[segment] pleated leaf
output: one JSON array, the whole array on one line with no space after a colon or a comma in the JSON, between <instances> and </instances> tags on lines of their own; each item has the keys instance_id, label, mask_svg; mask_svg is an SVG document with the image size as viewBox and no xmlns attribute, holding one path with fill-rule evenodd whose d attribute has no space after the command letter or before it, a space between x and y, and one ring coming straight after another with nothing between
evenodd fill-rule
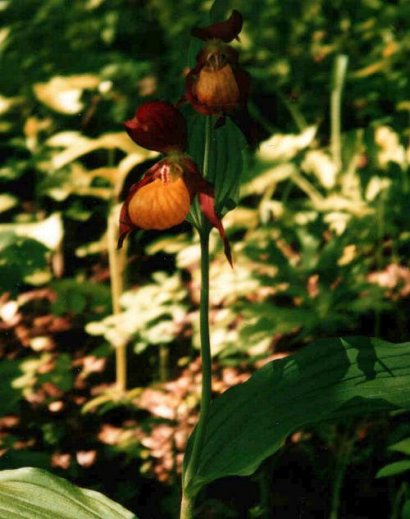
<instances>
[{"instance_id":1,"label":"pleated leaf","mask_svg":"<svg viewBox=\"0 0 410 519\"><path fill-rule=\"evenodd\" d=\"M390 410L410 407L410 343L396 344L365 337L354 337L319 340L289 357L269 363L255 373L248 381L229 390L212 403L205 439L196 474L189 483L188 491L196 491L204 485L218 478L235 475L248 475L254 472L262 461L276 452L290 433L306 425L336 419L353 414L365 414L373 411ZM187 462L189 458L191 442L188 449Z\"/></svg>"},{"instance_id":2,"label":"pleated leaf","mask_svg":"<svg viewBox=\"0 0 410 519\"><path fill-rule=\"evenodd\" d=\"M137 519L136 516L121 506L98 492L77 487L65 480L40 469L27 467L15 470L5 470L0 472L0 517L10 519L100 519L104 518L115 519Z\"/></svg>"},{"instance_id":3,"label":"pleated leaf","mask_svg":"<svg viewBox=\"0 0 410 519\"><path fill-rule=\"evenodd\" d=\"M207 179L215 188L216 211L222 216L237 205L239 194L240 177L243 165L242 158L242 150L246 147L246 142L242 133L236 125L227 117L225 123L220 127L213 129L213 137L210 144L210 158ZM204 145L206 117L200 114L196 114L190 117L189 124L189 134L190 138L189 147L189 153L202 170L204 155ZM212 124L215 125L217 121L218 117L212 117Z\"/></svg>"}]
</instances>

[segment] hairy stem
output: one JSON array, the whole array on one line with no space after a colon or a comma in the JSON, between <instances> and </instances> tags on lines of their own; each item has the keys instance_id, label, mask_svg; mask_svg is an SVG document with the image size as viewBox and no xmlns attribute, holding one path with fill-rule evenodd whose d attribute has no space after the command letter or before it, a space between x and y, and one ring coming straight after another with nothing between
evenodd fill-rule
<instances>
[{"instance_id":1,"label":"hairy stem","mask_svg":"<svg viewBox=\"0 0 410 519\"><path fill-rule=\"evenodd\" d=\"M198 466L199 459L205 436L209 407L211 402L212 382L212 366L209 331L209 230L204 230L200 232L201 244L201 286L200 309L200 327L202 370L201 407L200 415L198 423L194 433L192 452L190 459L183 478L183 498L181 508L180 519L191 519L193 516L193 506L195 497L195 493L189 492L188 488L190 483L193 479Z\"/></svg>"},{"instance_id":2,"label":"hairy stem","mask_svg":"<svg viewBox=\"0 0 410 519\"><path fill-rule=\"evenodd\" d=\"M181 508L180 519L191 519L194 515L194 506L196 491L192 491L190 487L198 467L199 460L204 441L212 391L212 365L209 328L209 242L210 226L202 215L201 222L201 226L199 232L200 237L201 259L200 265L201 277L200 308L200 333L202 368L201 408L199 420L193 436L193 444L190 458L183 475L183 494ZM209 116L206 121L204 154L203 169L203 175L206 179L208 173L212 133L212 120Z\"/></svg>"}]
</instances>

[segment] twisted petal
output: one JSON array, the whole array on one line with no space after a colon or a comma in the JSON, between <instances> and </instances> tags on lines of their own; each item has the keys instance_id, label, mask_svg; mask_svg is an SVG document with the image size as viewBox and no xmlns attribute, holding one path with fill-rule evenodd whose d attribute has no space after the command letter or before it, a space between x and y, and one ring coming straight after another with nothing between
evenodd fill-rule
<instances>
[{"instance_id":1,"label":"twisted petal","mask_svg":"<svg viewBox=\"0 0 410 519\"><path fill-rule=\"evenodd\" d=\"M242 15L237 10L233 10L231 15L227 20L213 24L203 28L196 28L192 29L191 34L193 36L203 40L218 39L226 43L233 41L235 39L239 39L239 34L242 30L243 20Z\"/></svg>"},{"instance_id":2,"label":"twisted petal","mask_svg":"<svg viewBox=\"0 0 410 519\"><path fill-rule=\"evenodd\" d=\"M231 266L233 265L231 250L222 222L215 209L215 199L213 187L201 176L195 163L191 159L187 159L185 166L185 175L187 179L186 181L191 190L195 194L197 194L201 210L212 226L217 229L223 242L225 255Z\"/></svg>"}]
</instances>

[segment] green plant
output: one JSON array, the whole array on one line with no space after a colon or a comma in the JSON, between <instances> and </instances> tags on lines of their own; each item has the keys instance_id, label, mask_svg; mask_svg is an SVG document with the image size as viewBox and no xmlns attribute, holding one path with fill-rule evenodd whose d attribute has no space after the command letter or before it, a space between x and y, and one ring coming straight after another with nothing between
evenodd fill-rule
<instances>
[{"instance_id":1,"label":"green plant","mask_svg":"<svg viewBox=\"0 0 410 519\"><path fill-rule=\"evenodd\" d=\"M227 114L232 106L243 109L245 95L237 95L235 87L247 88L235 53L228 48L224 30L206 27L195 31L206 43L196 63L199 41L190 45L187 96L199 114L182 107L189 123L187 148L178 130L172 150L162 146L152 150L168 153L132 190L123 211L121 238L133 228L170 225L188 218L199 232L192 240L188 230L177 237L138 239L138 248L149 256L164 252L176 262L178 274L171 263L148 275L131 264L129 271L139 285L121 296L124 252L116 253L116 219L113 205L125 177L144 161L157 156L133 145L124 134L110 133L114 122L125 118L131 96L126 87L140 77L144 63L103 67L104 56L89 60L92 75L72 74L79 71L67 61L67 77L47 79L43 61L24 62L25 71L37 65L34 93L46 115L28 119L23 140L10 137L2 180L7 192L0 199L2 215L17 214L19 196L12 182L35 168L37 177L34 204L39 220L50 207L63 212L64 221L82 228L93 215L92 234L79 232L72 250L76 260L86 262L108 249L113 292L111 317L106 287L83 282L90 269L73 279L52 282L51 311L61 318L72 316L82 322L90 336L102 336L117 347L117 391L104 391L80 406L97 424L102 416L127 423L124 432L109 424L121 437L116 446L127 458L150 455L140 445L139 424L147 435L149 421L136 423L127 414L139 413L140 386L127 392L125 350L131 340L138 355L150 355L159 366L147 375L154 385L170 379L170 354L184 350L190 341L191 320L197 323L196 287L201 284L199 324L193 324L193 344L202 350L202 410L199 423L189 442L184 463L182 517L191 517L203 507L201 495L209 482L232 475L249 475L282 446L288 434L310 424L343 419L347 414L408 408L409 345L345 335L359 331L400 341L406 332L406 303L408 283L404 260L410 244L404 216L408 213L407 157L397 121L378 104L381 74L394 73L394 88L388 89L388 98L402 115L406 109L398 43L403 33L397 22L400 9L385 8L386 20L376 23L375 13L382 9L379 1L356 10L363 19L355 26L356 12L349 4L332 41L327 43L329 24L319 2L311 2L294 13L295 31L290 29L286 6L271 7L282 33L249 21L242 54L262 90L277 95L279 110L286 112L286 133L277 132L274 125L252 100L248 110L274 136L264 141L254 155L244 152L245 138ZM50 261L61 253L61 237L43 246L37 235L21 234L25 219L2 232L2 249L6 262L0 265L0 281L13 299L1 314L12 324L21 286L44 286L51 276ZM1 371L12 388L5 393L4 412L16 410L16 402L33 400L40 385L49 384L52 391L69 392L80 380L64 370L71 364L71 352L42 352L46 338L40 336L26 356ZM287 358L266 365L245 382L213 400L212 369L233 366L251 370L264 358L304 347ZM106 2L89 2L88 11L98 10L98 22L74 52L88 47L100 32L107 43L122 26ZM165 0L154 3L162 9L157 23L166 27L169 47L168 65L175 61L177 36L194 17L188 15L173 26ZM137 192L139 208L145 210L143 194L159 189L162 213L147 224L128 209ZM332 518L339 514L342 485L351 444L348 438L339 451L331 507ZM375 39L384 59L372 69L357 59L367 39ZM216 256L221 244L211 232L211 223L220 232L228 259L231 254L221 217L235 244L235 270ZM269 514L268 463L258 476L265 503L252 508L252 514ZM169 174L172 180L183 178L184 204L158 183ZM101 135L83 135L99 104L105 106ZM82 129L60 131L63 119L85 108ZM45 443L58 445L61 431L49 423L40 425ZM174 74L162 72L161 93L177 92ZM327 88L330 92L330 139L321 120ZM217 1L211 11L211 21L218 22L224 17L227 2ZM342 86L349 106L357 106L344 132ZM53 478L35 471L28 478L51 490ZM174 199L174 219L163 222L167 193ZM404 486L397 496L396 514L408 496ZM223 504L210 501L207 506L228 516ZM77 5L72 12L84 26L85 12ZM209 31L224 42L208 48ZM169 430L179 418L177 412L166 421ZM42 487L41 496L50 501L56 497ZM22 101L9 98L7 113ZM6 131L17 132L12 119L6 121ZM365 104L361 96L374 73ZM15 436L5 438L6 449L12 449ZM26 155L20 161L10 158L18 150ZM360 127L365 116L373 119L369 127ZM230 20L237 35L238 14ZM71 495L72 488L63 484L62 494ZM249 125L238 119L249 138ZM156 209L154 197L146 218ZM262 45L269 37L279 45ZM100 346L99 355L107 356L105 345ZM334 81L327 81L334 63ZM50 1L49 14L59 4ZM38 30L43 10L33 26ZM363 41L349 36L364 33ZM346 338L315 340L334 335ZM94 346L95 338L81 338ZM14 63L6 52L8 68ZM190 362L193 352L180 361ZM195 397L186 406L197 406ZM117 71L129 71L125 79ZM289 48L286 59L279 54ZM308 52L300 51L307 41ZM101 236L107 227L107 241Z\"/></svg>"}]
</instances>

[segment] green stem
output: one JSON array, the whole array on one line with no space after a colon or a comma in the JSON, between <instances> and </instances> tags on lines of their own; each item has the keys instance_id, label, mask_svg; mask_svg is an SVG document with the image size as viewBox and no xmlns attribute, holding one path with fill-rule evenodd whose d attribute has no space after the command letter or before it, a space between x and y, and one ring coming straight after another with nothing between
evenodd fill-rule
<instances>
[{"instance_id":1,"label":"green stem","mask_svg":"<svg viewBox=\"0 0 410 519\"><path fill-rule=\"evenodd\" d=\"M113 312L115 316L121 312L120 299L123 288L122 277L122 267L118 252L116 249L117 233L117 221L116 212L113 210L109 213L107 231L109 266L111 282L111 295ZM125 392L127 380L127 371L126 344L119 345L115 348L116 366L116 383L117 389L121 392Z\"/></svg>"},{"instance_id":2,"label":"green stem","mask_svg":"<svg viewBox=\"0 0 410 519\"><path fill-rule=\"evenodd\" d=\"M205 138L204 151L203 164L202 173L204 178L208 178L211 147L212 139L212 129L213 131L212 125L213 123L212 116L207 116L205 123Z\"/></svg>"},{"instance_id":3,"label":"green stem","mask_svg":"<svg viewBox=\"0 0 410 519\"><path fill-rule=\"evenodd\" d=\"M180 518L181 519L190 519L194 517L194 500L189 497L184 493L183 494L181 503Z\"/></svg>"},{"instance_id":4,"label":"green stem","mask_svg":"<svg viewBox=\"0 0 410 519\"><path fill-rule=\"evenodd\" d=\"M346 433L346 435L341 438L336 460L336 467L333 479L331 505L329 519L338 519L339 516L340 500L344 477L345 477L347 467L349 463L354 445L354 439Z\"/></svg>"},{"instance_id":5,"label":"green stem","mask_svg":"<svg viewBox=\"0 0 410 519\"><path fill-rule=\"evenodd\" d=\"M407 483L403 482L399 488L395 497L395 499L393 503L391 515L391 519L399 519L401 510L405 501L406 496L407 492Z\"/></svg>"},{"instance_id":6,"label":"green stem","mask_svg":"<svg viewBox=\"0 0 410 519\"><path fill-rule=\"evenodd\" d=\"M202 370L201 405L199 420L193 436L193 445L190 458L183 475L183 493L181 505L180 519L192 519L194 516L194 505L197 492L192 485L198 466L201 452L205 437L208 414L211 401L212 387L212 364L209 329L209 242L210 225L202 214L199 233L200 237L201 260L200 263L201 281L200 304L200 338L201 348ZM206 179L208 173L212 134L212 118L208 117L206 121L204 154L203 169L203 175Z\"/></svg>"},{"instance_id":7,"label":"green stem","mask_svg":"<svg viewBox=\"0 0 410 519\"><path fill-rule=\"evenodd\" d=\"M159 381L161 382L165 382L168 380L169 376L169 348L167 344L160 344L159 349Z\"/></svg>"},{"instance_id":8,"label":"green stem","mask_svg":"<svg viewBox=\"0 0 410 519\"><path fill-rule=\"evenodd\" d=\"M195 476L205 436L208 415L211 401L212 385L212 364L209 331L209 230L203 230L200 232L201 254L201 286L200 309L200 327L202 370L201 407L200 415L198 423L194 433L192 451L190 459L183 478L183 496L180 519L191 519L193 512L193 507L196 491L190 491L189 486Z\"/></svg>"},{"instance_id":9,"label":"green stem","mask_svg":"<svg viewBox=\"0 0 410 519\"><path fill-rule=\"evenodd\" d=\"M338 171L340 171L342 167L342 156L341 152L342 148L341 143L341 110L342 94L346 73L348 61L348 57L345 55L338 55L335 60L333 72L331 95L331 110L330 114L331 120L331 151L333 159Z\"/></svg>"}]
</instances>

